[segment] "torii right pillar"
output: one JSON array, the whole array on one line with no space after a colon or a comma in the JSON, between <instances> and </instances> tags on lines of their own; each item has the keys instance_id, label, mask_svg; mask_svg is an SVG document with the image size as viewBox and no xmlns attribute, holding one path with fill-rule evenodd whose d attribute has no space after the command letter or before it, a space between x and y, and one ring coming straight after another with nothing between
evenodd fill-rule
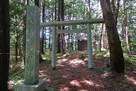
<instances>
[{"instance_id":1,"label":"torii right pillar","mask_svg":"<svg viewBox=\"0 0 136 91\"><path fill-rule=\"evenodd\" d=\"M86 24L88 25L87 28L87 39L88 53L88 68L91 69L93 68L93 64L92 51L92 39L91 26L90 24Z\"/></svg>"}]
</instances>

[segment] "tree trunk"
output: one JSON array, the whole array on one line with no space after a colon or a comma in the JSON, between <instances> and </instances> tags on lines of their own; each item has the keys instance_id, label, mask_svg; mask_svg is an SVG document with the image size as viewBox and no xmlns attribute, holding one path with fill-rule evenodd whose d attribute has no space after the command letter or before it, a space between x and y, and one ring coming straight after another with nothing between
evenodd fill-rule
<instances>
[{"instance_id":1,"label":"tree trunk","mask_svg":"<svg viewBox=\"0 0 136 91\"><path fill-rule=\"evenodd\" d=\"M104 28L104 24L102 24L102 26L100 38L100 50L101 52L104 48L104 39L105 33Z\"/></svg>"},{"instance_id":2,"label":"tree trunk","mask_svg":"<svg viewBox=\"0 0 136 91\"><path fill-rule=\"evenodd\" d=\"M46 51L46 27L43 29L44 31L43 31L43 35L44 37L43 37L44 39L43 40L44 43L43 43L43 48L45 48ZM43 1L43 22L47 21L45 20L45 0ZM45 30L44 29L45 29ZM44 33L45 32L45 33ZM45 46L45 47L44 47Z\"/></svg>"},{"instance_id":3,"label":"tree trunk","mask_svg":"<svg viewBox=\"0 0 136 91\"><path fill-rule=\"evenodd\" d=\"M120 0L116 0L116 3L115 0L112 0L111 6L113 7L111 7L114 19L115 24L117 24L118 13L119 9L119 4Z\"/></svg>"},{"instance_id":4,"label":"tree trunk","mask_svg":"<svg viewBox=\"0 0 136 91\"><path fill-rule=\"evenodd\" d=\"M45 40L44 36L45 38L44 33L44 28L45 30L44 26L41 31L42 35L41 40L41 53L44 54L44 38ZM44 21L45 13L44 15L45 11L45 1L43 0L42 5L42 22L44 22Z\"/></svg>"},{"instance_id":5,"label":"tree trunk","mask_svg":"<svg viewBox=\"0 0 136 91\"><path fill-rule=\"evenodd\" d=\"M43 49L43 46L44 46L44 27L42 27L42 29L40 30L40 35L41 37L40 37L40 52L41 54L44 54L44 49ZM42 10L42 22L45 21L43 20L43 10ZM43 9L43 8L42 8Z\"/></svg>"},{"instance_id":6,"label":"tree trunk","mask_svg":"<svg viewBox=\"0 0 136 91\"><path fill-rule=\"evenodd\" d=\"M15 58L16 56L15 60L17 64L18 61L18 35L15 31Z\"/></svg>"},{"instance_id":7,"label":"tree trunk","mask_svg":"<svg viewBox=\"0 0 136 91\"><path fill-rule=\"evenodd\" d=\"M49 41L48 45L49 43L48 47L51 52L51 46L52 48L51 43L51 35L49 35ZM49 31L49 34L51 34L51 31ZM51 30L51 29L50 28L50 30Z\"/></svg>"},{"instance_id":8,"label":"tree trunk","mask_svg":"<svg viewBox=\"0 0 136 91\"><path fill-rule=\"evenodd\" d=\"M124 24L125 36L126 44L128 53L130 53L129 38L128 37L128 17L127 13L126 0L124 0L123 4L124 8Z\"/></svg>"},{"instance_id":9,"label":"tree trunk","mask_svg":"<svg viewBox=\"0 0 136 91\"><path fill-rule=\"evenodd\" d=\"M58 21L64 21L64 0L58 0ZM58 34L58 48L57 52L60 53L58 52L62 52L62 54L65 53L65 49L64 44L65 43L64 40L64 34ZM64 26L60 26L62 27L58 27L58 29L63 30L64 30Z\"/></svg>"},{"instance_id":10,"label":"tree trunk","mask_svg":"<svg viewBox=\"0 0 136 91\"><path fill-rule=\"evenodd\" d=\"M23 54L22 59L22 65L26 64L25 63L25 55L26 41L26 11L24 10L23 25L24 23L23 32L23 40L22 38L23 46L22 50L23 48L22 52L22 56ZM24 6L26 10L26 6L29 5L29 0L25 0L24 1L23 0Z\"/></svg>"},{"instance_id":11,"label":"tree trunk","mask_svg":"<svg viewBox=\"0 0 136 91\"><path fill-rule=\"evenodd\" d=\"M44 54L44 38L45 40L44 35L44 27L41 32L42 32L41 45L41 54Z\"/></svg>"},{"instance_id":12,"label":"tree trunk","mask_svg":"<svg viewBox=\"0 0 136 91\"><path fill-rule=\"evenodd\" d=\"M58 44L57 53L60 53L61 51L61 47L60 42L61 44L60 40L60 36L62 35L58 34L57 38L58 38L57 42L58 40ZM58 0L58 21L60 21L60 0ZM60 29L60 27L57 28Z\"/></svg>"},{"instance_id":13,"label":"tree trunk","mask_svg":"<svg viewBox=\"0 0 136 91\"><path fill-rule=\"evenodd\" d=\"M0 90L3 91L8 91L8 86L7 81L8 83L9 68L9 54L10 50L9 47L10 49L10 45L9 41L10 43L10 39L9 35L10 37L9 30L9 0L0 0Z\"/></svg>"},{"instance_id":14,"label":"tree trunk","mask_svg":"<svg viewBox=\"0 0 136 91\"><path fill-rule=\"evenodd\" d=\"M65 47L65 34L63 32L62 37L62 54L64 54L66 50ZM60 5L61 9L61 20L64 21L64 0L61 0L61 7ZM61 29L64 30L65 27L63 25Z\"/></svg>"},{"instance_id":15,"label":"tree trunk","mask_svg":"<svg viewBox=\"0 0 136 91\"><path fill-rule=\"evenodd\" d=\"M110 57L111 71L113 72L120 73L124 73L124 61L123 52L121 47L121 43L119 37L116 26L117 24L111 9L110 4L110 0L100 0L102 9L103 15L105 22L107 32L108 40L109 45Z\"/></svg>"},{"instance_id":16,"label":"tree trunk","mask_svg":"<svg viewBox=\"0 0 136 91\"><path fill-rule=\"evenodd\" d=\"M43 60L41 54L41 40L40 42L40 48L39 52L40 50L39 57L39 62L41 63ZM39 0L35 0L35 6L36 4L39 8L40 4L40 1ZM39 30L39 32L40 32L40 31Z\"/></svg>"},{"instance_id":17,"label":"tree trunk","mask_svg":"<svg viewBox=\"0 0 136 91\"><path fill-rule=\"evenodd\" d=\"M94 46L95 50L99 50L99 45L98 38L99 40L99 35L97 27L97 25L94 25L95 34L94 37Z\"/></svg>"}]
</instances>

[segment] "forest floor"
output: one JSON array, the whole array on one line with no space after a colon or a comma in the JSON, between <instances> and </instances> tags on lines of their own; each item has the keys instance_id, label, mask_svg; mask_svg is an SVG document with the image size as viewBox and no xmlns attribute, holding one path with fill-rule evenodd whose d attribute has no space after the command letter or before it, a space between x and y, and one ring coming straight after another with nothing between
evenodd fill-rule
<instances>
[{"instance_id":1,"label":"forest floor","mask_svg":"<svg viewBox=\"0 0 136 91\"><path fill-rule=\"evenodd\" d=\"M59 59L58 59L57 63L56 70L52 70L52 69L49 62L44 62L40 64L40 76L39 74L40 79L42 79L46 81L46 86L48 90L49 91L136 91L136 64L130 63L126 63L125 70L125 75L113 74L110 72L107 64L109 63L109 58L107 57L103 57L101 56L93 58L93 69L88 69L88 60L87 58L82 56L82 52L77 52L79 53L73 53L64 57L65 58Z\"/></svg>"},{"instance_id":2,"label":"forest floor","mask_svg":"<svg viewBox=\"0 0 136 91\"><path fill-rule=\"evenodd\" d=\"M93 59L93 64L94 68L92 69L88 69L88 62L86 57L82 57L82 52L77 52L79 53L74 53L70 55L58 60L57 63L56 70L52 70L50 66L50 63L42 64L41 63L40 74L40 78L46 80L47 82L47 87L52 87L58 91L136 91L136 65L134 64L126 63L125 71L125 75L119 75L111 74L111 73L107 67L108 61L109 63L109 58L105 57L97 57Z\"/></svg>"}]
</instances>

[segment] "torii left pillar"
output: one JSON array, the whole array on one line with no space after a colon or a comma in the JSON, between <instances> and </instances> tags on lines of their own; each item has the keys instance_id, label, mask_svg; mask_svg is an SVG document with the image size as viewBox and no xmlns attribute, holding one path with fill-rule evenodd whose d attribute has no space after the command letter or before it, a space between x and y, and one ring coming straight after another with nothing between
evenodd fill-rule
<instances>
[{"instance_id":1,"label":"torii left pillar","mask_svg":"<svg viewBox=\"0 0 136 91\"><path fill-rule=\"evenodd\" d=\"M40 40L39 42L40 36L40 11L38 7L33 5L34 6L28 6L27 9L27 18L26 22L27 20L26 33L26 42L25 63L25 81L17 84L15 88L15 91L44 91L45 89L45 81L41 80L38 79L39 71L39 48Z\"/></svg>"}]
</instances>

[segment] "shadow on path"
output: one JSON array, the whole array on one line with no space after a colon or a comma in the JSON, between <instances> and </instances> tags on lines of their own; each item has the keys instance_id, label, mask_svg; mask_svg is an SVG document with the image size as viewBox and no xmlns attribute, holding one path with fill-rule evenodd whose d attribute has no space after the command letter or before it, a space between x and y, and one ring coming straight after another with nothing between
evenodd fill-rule
<instances>
[{"instance_id":1,"label":"shadow on path","mask_svg":"<svg viewBox=\"0 0 136 91\"><path fill-rule=\"evenodd\" d=\"M55 90L52 91L136 91L136 68L134 68L130 70L126 69L125 72L126 72L126 76L114 75L110 74L110 72L106 65L108 62L108 58L104 58L102 57L93 59L94 68L91 70L90 71L87 67L87 58L80 59L82 55L82 52L77 52L79 53L74 53L62 59L59 59L57 62L56 70L52 70L50 66L50 63L43 63L41 64L40 73L40 78L43 79L47 81L47 87L50 88L50 87Z\"/></svg>"}]
</instances>

